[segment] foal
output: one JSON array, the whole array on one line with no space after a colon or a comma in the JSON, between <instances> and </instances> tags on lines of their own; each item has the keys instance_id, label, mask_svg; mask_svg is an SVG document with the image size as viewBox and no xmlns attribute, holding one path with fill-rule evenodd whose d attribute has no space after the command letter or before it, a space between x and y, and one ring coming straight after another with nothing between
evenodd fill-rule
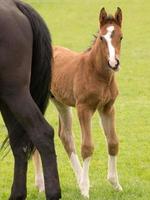
<instances>
[{"instance_id":1,"label":"foal","mask_svg":"<svg viewBox=\"0 0 150 200\"><path fill-rule=\"evenodd\" d=\"M99 22L100 30L91 48L82 53L77 53L62 47L54 47L54 64L52 68L52 77L51 92L53 96L51 99L55 105L59 113L60 124L59 131L59 135L72 164L82 195L89 198L89 187L90 187L88 174L91 157L93 153L94 147L92 140L91 129L91 119L95 111L98 110L102 122L108 145L109 160L108 161L108 180L116 190L121 191L122 187L119 183L116 164L116 158L118 151L118 140L115 127L115 114L114 103L118 94L118 90L115 79L115 72L119 70L120 66L119 59L122 35L121 31L122 15L122 11L118 7L115 16L107 15L107 14L104 8L100 11ZM81 166L76 152L72 134L72 121L71 117L70 106L77 108L77 111L82 133L82 143L81 152L83 160L83 169ZM39 167L39 165L37 157L36 161Z\"/></svg>"}]
</instances>

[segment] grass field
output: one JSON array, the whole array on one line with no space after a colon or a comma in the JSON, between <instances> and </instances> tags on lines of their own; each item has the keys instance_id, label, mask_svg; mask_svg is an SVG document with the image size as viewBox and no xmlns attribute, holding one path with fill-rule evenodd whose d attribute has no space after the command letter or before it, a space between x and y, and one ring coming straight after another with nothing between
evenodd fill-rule
<instances>
[{"instance_id":1,"label":"grass field","mask_svg":"<svg viewBox=\"0 0 150 200\"><path fill-rule=\"evenodd\" d=\"M122 45L122 50L121 63L122 69L117 75L120 90L120 94L116 102L117 116L117 130L120 140L120 150L118 162L118 169L120 176L120 181L123 187L124 191L120 193L115 193L106 180L107 168L107 151L102 130L99 127L99 119L96 113L93 119L93 136L95 143L95 150L91 164L90 173L91 185L90 196L90 200L146 200L150 199L150 0L143 1L137 0L115 0L117 1L104 0L25 0L40 12L39 13L43 16L49 27L53 38L53 44L59 44L73 49L79 51L86 49L90 44L93 35L98 29L98 18L100 7L105 6L110 12L114 12L117 6L121 7L123 11L123 29L124 37ZM50 104L46 113L46 118L55 128L56 151L57 151L59 171L62 191L62 200L83 200L80 194L69 161L57 135L58 124L56 111L52 104ZM6 158L0 161L0 200L4 200L8 199L13 175L13 158L11 152ZM28 200L45 200L44 194L39 194L34 187L34 175L32 161L29 165L28 182ZM76 116L76 112L74 109L74 130L78 153L80 153L80 133L79 124ZM1 118L0 120L0 141L2 142L7 133L5 126Z\"/></svg>"}]
</instances>

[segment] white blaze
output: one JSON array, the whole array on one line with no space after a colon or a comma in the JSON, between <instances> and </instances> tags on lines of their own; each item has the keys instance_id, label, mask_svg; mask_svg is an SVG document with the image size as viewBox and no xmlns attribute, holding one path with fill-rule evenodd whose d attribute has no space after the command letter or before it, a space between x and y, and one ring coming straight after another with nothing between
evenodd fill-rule
<instances>
[{"instance_id":1,"label":"white blaze","mask_svg":"<svg viewBox=\"0 0 150 200\"><path fill-rule=\"evenodd\" d=\"M109 63L111 67L115 67L117 63L115 55L115 49L112 44L112 40L111 36L113 31L114 31L114 26L110 26L107 28L107 32L104 36L105 39L107 43L109 52Z\"/></svg>"}]
</instances>

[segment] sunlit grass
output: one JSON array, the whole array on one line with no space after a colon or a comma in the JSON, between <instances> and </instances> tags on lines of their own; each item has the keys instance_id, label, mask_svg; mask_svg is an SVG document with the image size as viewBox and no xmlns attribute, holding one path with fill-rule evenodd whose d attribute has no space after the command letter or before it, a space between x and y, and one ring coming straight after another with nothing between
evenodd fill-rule
<instances>
[{"instance_id":1,"label":"sunlit grass","mask_svg":"<svg viewBox=\"0 0 150 200\"><path fill-rule=\"evenodd\" d=\"M118 162L118 169L120 176L120 181L124 190L122 193L115 193L106 180L107 168L107 151L104 138L102 131L99 127L99 121L97 113L93 119L93 137L95 144L95 151L91 162L90 175L91 182L90 197L91 200L148 200L150 192L150 102L150 68L149 64L150 54L150 19L149 15L150 7L150 0L145 0L143 3L138 0L127 1L127 0L114 1L104 0L40 0L25 0L29 3L43 16L50 29L53 41L53 44L57 44L71 48L78 51L84 50L91 44L92 36L98 29L98 22L99 10L104 5L110 12L114 12L118 5L122 8L124 17L123 28L124 37L122 47L121 65L122 69L117 75L118 82L120 90L120 95L116 102L117 116L117 129L120 140L120 150ZM55 128L56 151L57 151L59 171L62 190L62 200L83 200L80 194L69 162L66 154L57 135L58 124L57 113L52 104L50 104L46 113L46 118ZM2 161L0 161L0 199L4 200L8 199L13 175L13 159L11 153ZM28 182L28 200L45 200L44 194L39 194L34 187L34 173L31 161L29 165ZM80 133L79 124L74 109L74 121L73 123L78 153L80 153ZM2 120L0 120L1 136L0 140L2 142L7 132Z\"/></svg>"}]
</instances>

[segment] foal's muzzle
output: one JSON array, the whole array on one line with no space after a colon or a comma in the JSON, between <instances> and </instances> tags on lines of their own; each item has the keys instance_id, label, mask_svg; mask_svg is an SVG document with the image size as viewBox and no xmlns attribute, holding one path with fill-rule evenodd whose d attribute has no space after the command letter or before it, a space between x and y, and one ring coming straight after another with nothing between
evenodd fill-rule
<instances>
[{"instance_id":1,"label":"foal's muzzle","mask_svg":"<svg viewBox=\"0 0 150 200\"><path fill-rule=\"evenodd\" d=\"M120 67L120 63L119 59L116 58L114 61L108 61L108 66L114 71L118 71Z\"/></svg>"}]
</instances>

